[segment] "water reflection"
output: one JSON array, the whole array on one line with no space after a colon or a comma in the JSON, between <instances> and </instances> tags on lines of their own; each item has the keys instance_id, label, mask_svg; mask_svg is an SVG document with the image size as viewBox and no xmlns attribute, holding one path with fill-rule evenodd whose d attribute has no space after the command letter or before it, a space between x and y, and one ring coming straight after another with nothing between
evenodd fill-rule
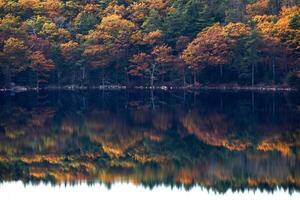
<instances>
[{"instance_id":1,"label":"water reflection","mask_svg":"<svg viewBox=\"0 0 300 200\"><path fill-rule=\"evenodd\" d=\"M19 181L35 183L45 182L55 184L65 183L74 184L85 180L90 184L97 182L103 183L109 186L117 181L129 182L151 188L161 184L189 189L197 185L220 192L225 192L229 189L235 190L258 189L273 191L278 188L287 189L291 192L300 188L300 125L299 94L219 93L209 93L157 92L153 93L137 91L124 91L120 92L100 92L78 93L72 92L52 93L4 95L0 97L0 181Z\"/></svg>"}]
</instances>

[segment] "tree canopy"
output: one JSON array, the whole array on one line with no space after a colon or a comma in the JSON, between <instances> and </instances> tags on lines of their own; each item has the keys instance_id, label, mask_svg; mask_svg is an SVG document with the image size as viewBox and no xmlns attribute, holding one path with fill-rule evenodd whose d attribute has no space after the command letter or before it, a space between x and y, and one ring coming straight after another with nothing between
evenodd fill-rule
<instances>
[{"instance_id":1,"label":"tree canopy","mask_svg":"<svg viewBox=\"0 0 300 200\"><path fill-rule=\"evenodd\" d=\"M139 85L167 85L178 86L198 84L236 84L253 85L257 84L272 85L279 84L300 87L300 0L140 0L113 1L103 0L74 1L68 0L0 0L0 87L8 87L12 83L32 87L76 85L87 86L98 86L102 84ZM44 74L41 83L37 84L41 74Z\"/></svg>"}]
</instances>

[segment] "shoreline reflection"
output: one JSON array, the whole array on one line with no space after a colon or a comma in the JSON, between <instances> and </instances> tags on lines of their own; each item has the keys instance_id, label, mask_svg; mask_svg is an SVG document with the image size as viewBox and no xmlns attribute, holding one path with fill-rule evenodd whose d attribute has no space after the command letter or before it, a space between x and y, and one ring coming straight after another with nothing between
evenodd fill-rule
<instances>
[{"instance_id":1,"label":"shoreline reflection","mask_svg":"<svg viewBox=\"0 0 300 200\"><path fill-rule=\"evenodd\" d=\"M0 97L0 182L21 181L25 184L50 183L54 185L67 183L74 186L78 183L85 182L91 184L102 183L109 187L117 182L122 181L149 188L160 186L178 187L190 190L198 186L223 194L229 191L245 191L252 189L275 192L280 188L292 192L300 190L300 125L299 96L295 94L225 93L170 93L158 92L154 94L139 91L123 92L87 93L42 93L38 95L27 93Z\"/></svg>"}]
</instances>

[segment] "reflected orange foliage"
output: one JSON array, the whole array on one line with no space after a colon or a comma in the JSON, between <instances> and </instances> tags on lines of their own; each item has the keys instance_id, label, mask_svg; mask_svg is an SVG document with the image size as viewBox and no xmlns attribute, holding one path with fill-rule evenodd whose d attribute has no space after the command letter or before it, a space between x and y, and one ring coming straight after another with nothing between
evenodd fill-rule
<instances>
[{"instance_id":1,"label":"reflected orange foliage","mask_svg":"<svg viewBox=\"0 0 300 200\"><path fill-rule=\"evenodd\" d=\"M257 150L264 151L278 151L284 155L286 156L290 156L291 154L291 152L289 144L277 142L276 141L264 140L257 146Z\"/></svg>"},{"instance_id":2,"label":"reflected orange foliage","mask_svg":"<svg viewBox=\"0 0 300 200\"><path fill-rule=\"evenodd\" d=\"M24 156L20 157L20 161L21 160L24 162L29 164L34 163L40 163L46 161L52 164L57 164L61 162L64 158L63 156L54 155L48 154L50 155L32 155Z\"/></svg>"}]
</instances>

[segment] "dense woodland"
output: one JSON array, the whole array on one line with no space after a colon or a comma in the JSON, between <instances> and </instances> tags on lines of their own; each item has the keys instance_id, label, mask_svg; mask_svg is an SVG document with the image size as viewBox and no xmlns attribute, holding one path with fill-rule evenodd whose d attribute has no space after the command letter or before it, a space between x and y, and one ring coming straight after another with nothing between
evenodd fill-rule
<instances>
[{"instance_id":1,"label":"dense woodland","mask_svg":"<svg viewBox=\"0 0 300 200\"><path fill-rule=\"evenodd\" d=\"M300 0L295 0L0 0L0 87L9 87L16 84L31 87L39 88L49 86L59 86L74 85L81 86L124 85L131 86L135 85L198 86L202 84L222 84L226 83L244 85L289 85L295 87L300 85Z\"/></svg>"}]
</instances>

